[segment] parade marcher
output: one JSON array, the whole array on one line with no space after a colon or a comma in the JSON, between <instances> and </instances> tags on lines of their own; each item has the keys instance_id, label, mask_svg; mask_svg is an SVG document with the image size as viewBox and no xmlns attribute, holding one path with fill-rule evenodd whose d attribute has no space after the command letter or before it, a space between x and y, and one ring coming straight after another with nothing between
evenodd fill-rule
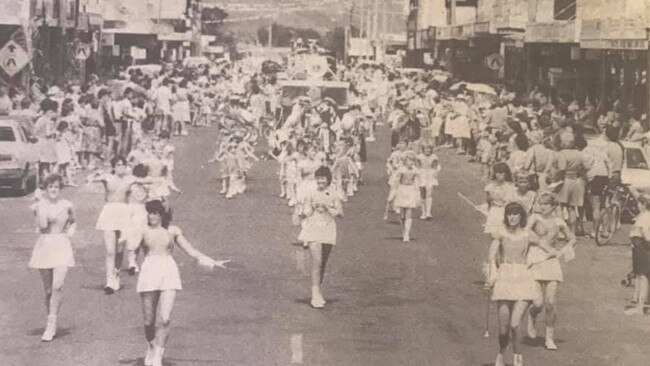
<instances>
[{"instance_id":1,"label":"parade marcher","mask_svg":"<svg viewBox=\"0 0 650 366\"><path fill-rule=\"evenodd\" d=\"M513 192L515 188L512 183L512 174L506 163L498 163L494 165L491 180L485 188L486 198L488 209L484 232L491 235L498 232L503 225L503 211L507 203L509 198L513 196Z\"/></svg>"},{"instance_id":2,"label":"parade marcher","mask_svg":"<svg viewBox=\"0 0 650 366\"><path fill-rule=\"evenodd\" d=\"M328 167L320 167L314 173L315 180L317 185L316 189L306 191L299 204L299 214L302 219L302 229L298 238L302 242L307 244L312 257L311 274L311 306L315 308L323 308L326 302L322 294L321 288L324 277L326 265L334 245L337 245L337 231L335 218L343 214L340 198L335 190L331 189L332 176Z\"/></svg>"},{"instance_id":3,"label":"parade marcher","mask_svg":"<svg viewBox=\"0 0 650 366\"><path fill-rule=\"evenodd\" d=\"M146 208L149 226L144 229L143 236L143 244L147 251L147 255L143 261L136 288L141 297L144 316L144 330L147 343L146 355L144 361L144 366L162 366L162 361L165 348L171 328L171 317L177 292L182 289L181 281L178 267L172 256L174 246L178 246L201 265L210 268L218 267L226 269L225 264L230 261L215 261L193 247L178 227L169 225L164 219L167 213L162 201L155 200L147 203ZM156 319L159 319L159 324L156 328Z\"/></svg>"},{"instance_id":4,"label":"parade marcher","mask_svg":"<svg viewBox=\"0 0 650 366\"><path fill-rule=\"evenodd\" d=\"M403 164L394 175L396 190L394 202L395 207L400 210L400 221L403 232L403 242L410 242L410 233L412 225L412 211L420 205L420 186L421 176L420 171L415 167L417 158L413 152L407 152L403 158Z\"/></svg>"},{"instance_id":5,"label":"parade marcher","mask_svg":"<svg viewBox=\"0 0 650 366\"><path fill-rule=\"evenodd\" d=\"M565 246L574 247L576 240L563 219L556 217L557 201L553 193L545 192L540 195L538 203L539 212L531 215L528 224L532 232L539 236L542 245L534 245L530 247L528 254L529 267L533 273L539 295L534 299L529 311L527 331L528 338L534 339L538 338L535 326L536 319L544 306L546 323L545 344L546 348L550 350L558 349L554 339L556 320L556 299L559 283L563 281L563 275L560 260L556 257L549 257L550 254L556 254Z\"/></svg>"},{"instance_id":6,"label":"parade marcher","mask_svg":"<svg viewBox=\"0 0 650 366\"><path fill-rule=\"evenodd\" d=\"M438 156L433 153L433 145L427 144L421 147L422 152L418 156L418 160L420 172L420 188L422 200L421 205L421 214L420 219L425 220L430 219L432 214L433 198L433 188L439 186L438 175L441 170L441 165Z\"/></svg>"},{"instance_id":7,"label":"parade marcher","mask_svg":"<svg viewBox=\"0 0 650 366\"><path fill-rule=\"evenodd\" d=\"M529 189L530 182L528 173L522 170L519 170L514 172L514 183L516 188L512 192L512 196L508 200L512 202L517 202L523 206L527 214L527 215L531 215L536 204L538 196L536 192Z\"/></svg>"},{"instance_id":8,"label":"parade marcher","mask_svg":"<svg viewBox=\"0 0 650 366\"><path fill-rule=\"evenodd\" d=\"M75 220L72 203L60 197L60 193L63 186L63 181L60 175L51 174L43 182L45 193L42 198L35 206L40 235L29 262L29 268L39 269L45 290L45 300L47 316L47 325L41 339L47 342L52 341L56 335L57 327L57 320L62 300L64 283L68 269L75 265L70 237L75 233Z\"/></svg>"},{"instance_id":9,"label":"parade marcher","mask_svg":"<svg viewBox=\"0 0 650 366\"><path fill-rule=\"evenodd\" d=\"M96 229L102 231L106 250L106 284L104 291L108 296L120 289L120 279L119 274L124 254L124 243L123 232L128 228L130 212L127 202L127 194L131 184L136 180L128 173L126 159L117 156L111 161L112 173L107 173L97 170L87 178L88 183L102 182L105 189L105 202L96 224Z\"/></svg>"},{"instance_id":10,"label":"parade marcher","mask_svg":"<svg viewBox=\"0 0 650 366\"><path fill-rule=\"evenodd\" d=\"M527 216L523 207L517 203L509 203L503 211L502 226L493 233L494 239L489 250L489 260L488 283L492 288L492 300L497 302L499 317L499 352L496 359L495 366L505 366L505 355L509 345L512 345L514 357L514 366L523 366L523 356L520 352L518 330L530 302L538 296L534 278L532 273L527 266L527 255L530 244L538 242L527 228Z\"/></svg>"},{"instance_id":11,"label":"parade marcher","mask_svg":"<svg viewBox=\"0 0 650 366\"><path fill-rule=\"evenodd\" d=\"M396 174L403 165L404 157L407 151L407 145L406 141L402 140L396 144L395 149L387 159L386 168L388 178L388 182L390 189L388 194L386 206L384 214L384 220L388 220L388 215L390 210L394 210L394 202L396 195L398 186L395 177Z\"/></svg>"}]
</instances>

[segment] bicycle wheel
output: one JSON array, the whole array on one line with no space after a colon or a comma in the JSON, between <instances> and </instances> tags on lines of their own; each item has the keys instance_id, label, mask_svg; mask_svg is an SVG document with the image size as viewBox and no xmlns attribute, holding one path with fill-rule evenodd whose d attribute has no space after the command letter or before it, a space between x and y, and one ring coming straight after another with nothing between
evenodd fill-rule
<instances>
[{"instance_id":1,"label":"bicycle wheel","mask_svg":"<svg viewBox=\"0 0 650 366\"><path fill-rule=\"evenodd\" d=\"M620 208L617 208L617 205L613 204L611 206L601 210L600 214L600 218L597 223L596 228L596 234L595 241L598 246L602 246L608 244L611 240L616 230L616 211L620 217Z\"/></svg>"},{"instance_id":2,"label":"bicycle wheel","mask_svg":"<svg viewBox=\"0 0 650 366\"><path fill-rule=\"evenodd\" d=\"M621 207L619 203L613 203L611 207L610 208L612 211L612 216L613 220L612 224L614 233L620 228L621 220Z\"/></svg>"}]
</instances>

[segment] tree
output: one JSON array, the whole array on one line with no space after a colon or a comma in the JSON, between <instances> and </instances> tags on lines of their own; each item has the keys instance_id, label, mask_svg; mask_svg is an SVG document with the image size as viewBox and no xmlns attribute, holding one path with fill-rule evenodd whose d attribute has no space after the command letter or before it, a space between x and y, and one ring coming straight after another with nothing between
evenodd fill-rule
<instances>
[{"instance_id":1,"label":"tree","mask_svg":"<svg viewBox=\"0 0 650 366\"><path fill-rule=\"evenodd\" d=\"M218 36L221 34L221 26L223 22L229 15L226 11L218 7L207 7L202 9L201 16L201 28L202 34Z\"/></svg>"},{"instance_id":2,"label":"tree","mask_svg":"<svg viewBox=\"0 0 650 366\"><path fill-rule=\"evenodd\" d=\"M299 37L306 41L309 39L321 39L321 35L316 30L312 29L286 27L275 23L271 24L272 32L272 47L290 47L293 40ZM257 32L258 40L262 45L268 45L269 39L268 26L264 27L260 27Z\"/></svg>"}]
</instances>

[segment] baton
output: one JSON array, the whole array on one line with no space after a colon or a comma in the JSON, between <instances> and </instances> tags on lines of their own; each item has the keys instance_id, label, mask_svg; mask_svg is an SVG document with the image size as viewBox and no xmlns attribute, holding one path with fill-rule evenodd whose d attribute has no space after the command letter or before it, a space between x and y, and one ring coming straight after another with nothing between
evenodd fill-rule
<instances>
[{"instance_id":1,"label":"baton","mask_svg":"<svg viewBox=\"0 0 650 366\"><path fill-rule=\"evenodd\" d=\"M470 200L462 194L463 193L457 192L458 196L460 197L469 204L477 211L484 215L485 216L487 216L487 213L478 206L476 205Z\"/></svg>"}]
</instances>

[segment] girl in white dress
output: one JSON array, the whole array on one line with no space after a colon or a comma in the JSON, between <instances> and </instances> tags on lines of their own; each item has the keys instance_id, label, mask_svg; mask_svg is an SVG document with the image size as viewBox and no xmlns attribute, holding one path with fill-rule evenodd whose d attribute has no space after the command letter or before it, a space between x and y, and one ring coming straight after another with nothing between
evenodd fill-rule
<instances>
[{"instance_id":1,"label":"girl in white dress","mask_svg":"<svg viewBox=\"0 0 650 366\"><path fill-rule=\"evenodd\" d=\"M146 208L149 225L145 229L143 235L143 243L147 254L143 262L137 284L137 291L141 296L143 308L145 336L147 341L147 347L144 366L161 366L165 347L170 331L171 314L173 310L176 294L182 287L178 266L172 256L173 249L176 244L191 257L197 261L199 265L211 268L217 267L224 268L229 261L215 261L196 249L192 245L183 235L180 229L174 226L168 227L167 223L163 223L163 219L167 214L162 201L157 200L146 203ZM159 324L156 328L156 318L160 319Z\"/></svg>"},{"instance_id":2,"label":"girl in white dress","mask_svg":"<svg viewBox=\"0 0 650 366\"><path fill-rule=\"evenodd\" d=\"M505 354L509 345L512 344L514 356L514 366L523 366L523 358L518 349L518 328L530 302L538 296L533 273L528 269L527 258L530 244L544 245L527 229L527 216L524 208L518 203L510 203L504 208L503 226L492 234L494 238L489 250L489 261L488 284L492 289L492 300L497 301L499 317L499 352L494 366L505 366Z\"/></svg>"},{"instance_id":3,"label":"girl in white dress","mask_svg":"<svg viewBox=\"0 0 650 366\"><path fill-rule=\"evenodd\" d=\"M308 245L312 257L311 274L311 306L315 308L324 308L325 302L321 290L326 265L333 247L336 243L337 233L335 218L343 214L340 198L336 191L331 187L332 175L328 167L319 167L315 173L316 189L307 191L300 202L299 213L302 220L302 229L298 239Z\"/></svg>"},{"instance_id":4,"label":"girl in white dress","mask_svg":"<svg viewBox=\"0 0 650 366\"><path fill-rule=\"evenodd\" d=\"M402 225L403 233L403 242L410 242L410 232L412 224L412 211L420 205L420 192L419 190L421 177L420 172L415 166L417 158L412 152L407 152L403 158L404 164L396 173L394 177L396 186L397 187L395 197L394 204L400 211L400 221Z\"/></svg>"},{"instance_id":5,"label":"girl in white dress","mask_svg":"<svg viewBox=\"0 0 650 366\"><path fill-rule=\"evenodd\" d=\"M57 328L57 319L63 295L62 291L68 268L75 265L70 237L75 231L75 221L72 202L60 198L60 191L64 181L59 174L51 174L44 180L43 185L46 193L35 207L40 235L33 251L28 268L39 269L45 290L45 300L47 315L47 324L41 340L49 343L55 337Z\"/></svg>"},{"instance_id":6,"label":"girl in white dress","mask_svg":"<svg viewBox=\"0 0 650 366\"><path fill-rule=\"evenodd\" d=\"M422 200L421 207L422 214L420 218L423 220L430 219L431 215L433 199L433 188L439 186L438 175L441 169L440 163L437 155L433 153L433 145L423 145L422 152L418 157L421 178L420 181L420 188Z\"/></svg>"},{"instance_id":7,"label":"girl in white dress","mask_svg":"<svg viewBox=\"0 0 650 366\"><path fill-rule=\"evenodd\" d=\"M503 225L503 214L505 206L513 195L515 188L512 183L512 175L508 166L504 163L498 163L493 167L492 178L491 182L487 184L484 190L486 194L486 199L488 207L488 213L484 233L491 235L499 230Z\"/></svg>"},{"instance_id":8,"label":"girl in white dress","mask_svg":"<svg viewBox=\"0 0 650 366\"><path fill-rule=\"evenodd\" d=\"M546 246L531 246L528 255L528 262L531 263L530 268L535 278L539 296L534 299L529 311L527 332L530 339L537 339L535 324L536 319L544 306L546 324L545 345L548 350L557 350L557 346L554 341L554 334L556 319L556 296L559 284L564 280L560 260L556 257L549 258L549 254L554 254L564 246L569 246L573 247L576 243L576 239L564 220L555 215L558 203L553 193L546 192L541 194L538 203L539 213L535 213L530 217L529 224L531 231L535 233Z\"/></svg>"},{"instance_id":9,"label":"girl in white dress","mask_svg":"<svg viewBox=\"0 0 650 366\"><path fill-rule=\"evenodd\" d=\"M390 210L394 208L394 202L397 191L397 183L395 176L403 164L403 158L406 153L407 145L404 140L400 140L397 144L395 150L391 154L387 160L386 167L388 178L388 182L390 189L388 194L386 207L384 215L384 220L388 220L388 214Z\"/></svg>"},{"instance_id":10,"label":"girl in white dress","mask_svg":"<svg viewBox=\"0 0 650 366\"><path fill-rule=\"evenodd\" d=\"M130 213L127 198L128 191L135 178L127 173L126 160L120 157L116 157L111 162L113 170L110 174L100 171L96 171L87 177L87 183L103 183L105 190L105 202L96 224L96 229L104 232L104 242L106 249L106 284L104 291L108 296L120 289L120 281L119 274L124 254L123 232L128 229Z\"/></svg>"}]
</instances>

